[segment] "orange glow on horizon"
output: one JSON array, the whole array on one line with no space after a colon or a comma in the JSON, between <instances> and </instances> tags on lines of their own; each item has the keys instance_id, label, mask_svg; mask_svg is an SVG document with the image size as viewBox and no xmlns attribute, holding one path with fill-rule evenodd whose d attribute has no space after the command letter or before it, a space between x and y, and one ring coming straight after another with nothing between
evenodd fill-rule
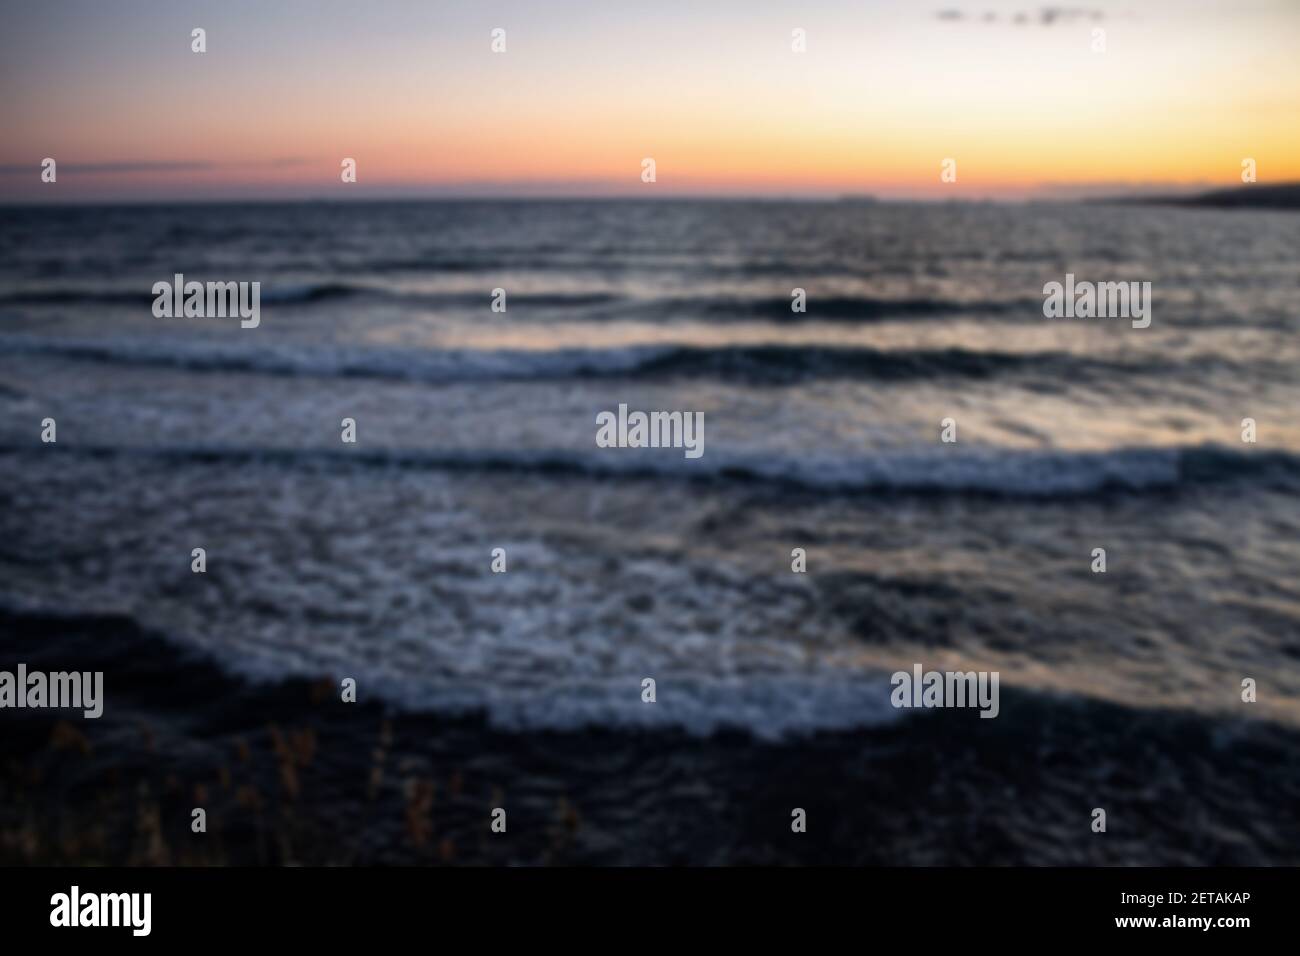
<instances>
[{"instance_id":1,"label":"orange glow on horizon","mask_svg":"<svg viewBox=\"0 0 1300 956\"><path fill-rule=\"evenodd\" d=\"M522 6L513 13L510 52L492 55L483 24L463 10L446 23L440 10L395 0L377 5L380 26L332 6L304 19L245 11L209 12L212 49L199 57L178 40L190 13L145 3L114 16L91 48L43 22L17 23L3 49L17 75L38 67L46 78L15 99L0 157L0 199L51 199L37 177L43 156L59 158L61 197L269 194L338 195L340 159L356 158L359 178L347 195L425 189L648 195L639 173L643 156L658 164L654 194L876 195L933 198L1030 197L1058 192L1237 185L1243 158L1255 159L1260 182L1300 181L1300 5L1267 1L1249 10L1193 11L1157 0L1139 16L1108 8L1100 18L1014 26L1008 8L986 24L984 6L948 20L895 0L863 10L833 2L807 14L808 51L792 53L786 18L670 7L651 20L582 4L564 21ZM956 160L957 182L940 182L940 163ZM1090 48L1096 22L1107 32L1104 53ZM23 27L47 32L29 48L19 39Z\"/></svg>"}]
</instances>

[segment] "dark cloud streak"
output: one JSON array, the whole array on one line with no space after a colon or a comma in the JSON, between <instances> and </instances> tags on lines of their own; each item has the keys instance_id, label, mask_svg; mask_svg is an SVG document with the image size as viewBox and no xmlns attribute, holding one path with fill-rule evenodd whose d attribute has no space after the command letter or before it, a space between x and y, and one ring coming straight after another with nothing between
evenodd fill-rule
<instances>
[{"instance_id":1,"label":"dark cloud streak","mask_svg":"<svg viewBox=\"0 0 1300 956\"><path fill-rule=\"evenodd\" d=\"M1099 22L1105 19L1105 13L1099 9L1094 9L1052 6L1039 8L1036 12L1018 12L1009 17L1009 22L1020 25L1036 22L1040 25L1049 27L1059 23L1067 23L1083 20ZM946 9L935 12L935 19L946 22L957 22L968 20L989 23L999 22L998 13L990 11L977 18L974 14L969 17L961 10Z\"/></svg>"},{"instance_id":2,"label":"dark cloud streak","mask_svg":"<svg viewBox=\"0 0 1300 956\"><path fill-rule=\"evenodd\" d=\"M209 161L125 161L90 163L58 162L58 172L82 175L126 175L142 173L165 174L169 173L202 172L234 168L285 168L305 165L308 161L298 157L287 157L261 161L221 163ZM25 175L40 172L41 160L25 164L0 164L0 175L6 176Z\"/></svg>"}]
</instances>

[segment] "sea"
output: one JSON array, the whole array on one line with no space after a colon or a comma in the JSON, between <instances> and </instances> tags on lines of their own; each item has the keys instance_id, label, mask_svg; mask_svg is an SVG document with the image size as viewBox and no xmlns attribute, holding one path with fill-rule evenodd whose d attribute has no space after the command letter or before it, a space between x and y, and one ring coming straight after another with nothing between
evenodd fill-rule
<instances>
[{"instance_id":1,"label":"sea","mask_svg":"<svg viewBox=\"0 0 1300 956\"><path fill-rule=\"evenodd\" d=\"M115 670L174 653L159 679L184 683L181 660L197 660L240 687L353 678L359 702L436 737L439 726L479 727L461 759L493 743L497 769L523 793L551 772L600 825L561 858L600 862L778 862L808 859L788 837L791 806L830 804L857 829L817 844L816 862L1300 863L1300 264L1300 219L1294 213L1113 204L468 200L21 207L0 210L0 605L11 634L37 620L44 636L88 632L112 712ZM893 707L891 674L923 669L999 674L999 715ZM599 447L597 417L620 408L703 413L703 450ZM237 317L156 317L153 285L184 280L260 283L260 324L243 329ZM1045 284L1075 281L1150 283L1150 320L1045 317ZM675 829L694 799L709 805L717 838ZM572 774L518 755L521 741L569 760ZM773 806L770 837L743 802L755 790ZM1093 831L1093 809L1110 807L1110 833ZM787 773L775 797L766 765ZM816 792L785 794L803 774Z\"/></svg>"}]
</instances>

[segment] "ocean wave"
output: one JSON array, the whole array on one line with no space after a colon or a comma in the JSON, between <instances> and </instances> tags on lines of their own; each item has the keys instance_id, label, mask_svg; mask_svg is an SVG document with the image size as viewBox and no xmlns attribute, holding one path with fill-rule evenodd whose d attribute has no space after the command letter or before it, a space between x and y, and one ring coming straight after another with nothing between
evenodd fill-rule
<instances>
[{"instance_id":1,"label":"ocean wave","mask_svg":"<svg viewBox=\"0 0 1300 956\"><path fill-rule=\"evenodd\" d=\"M490 672L447 683L434 676L392 672L377 661L369 669L362 661L350 661L347 671L369 700L378 697L398 710L458 718L482 715L492 727L512 732L577 731L592 727L632 730L682 730L702 738L723 731L741 731L769 741L821 731L863 728L891 723L909 714L889 705L890 683L885 673L799 672L736 676L660 672L657 704L642 703L640 676L594 677L577 682L557 675L529 687L501 685ZM40 667L53 652L75 658L77 670L104 670L111 701L127 693L174 700L178 688L191 683L227 698L246 693L274 693L274 685L287 681L335 680L328 665L291 655L224 655L222 649L154 629L147 620L128 613L55 610L34 601L0 601L0 637L16 631L29 638L58 634L57 651L47 646L22 656ZM213 683L242 684L222 690Z\"/></svg>"},{"instance_id":2,"label":"ocean wave","mask_svg":"<svg viewBox=\"0 0 1300 956\"><path fill-rule=\"evenodd\" d=\"M692 304L711 317L764 318L788 322L813 321L871 321L896 318L949 317L956 314L999 315L1023 312L1029 315L1041 314L1042 297L996 300L991 299L961 300L930 297L881 297L865 295L835 296L820 296L810 292L806 302L807 312L792 313L790 296L757 298L745 297L716 297Z\"/></svg>"},{"instance_id":3,"label":"ocean wave","mask_svg":"<svg viewBox=\"0 0 1300 956\"><path fill-rule=\"evenodd\" d=\"M505 686L488 674L462 676L452 684L429 672L396 674L380 662L351 658L344 668L294 655L229 653L225 646L166 631L137 613L49 607L36 599L0 597L0 642L12 658L36 670L104 671L108 714L193 713L197 707L212 721L236 711L264 714L298 713L303 701L336 692L343 672L357 680L363 707L378 705L385 711L454 720L479 719L507 733L580 733L585 731L682 732L701 738L737 732L768 743L795 741L819 734L893 727L924 732L926 716L943 722L929 731L947 737L961 725L974 733L999 729L972 709L895 708L890 701L892 681L884 669L825 669L724 676L682 671L659 671L654 705L642 702L639 672L578 680L540 675L531 688ZM1247 721L1224 724L1220 716L1131 706L1080 694L1047 692L1003 682L999 688L1000 722L1011 719L1019 729L1061 719L1127 738L1135 720L1149 728L1206 728L1214 751L1236 746L1245 735L1291 732L1274 723Z\"/></svg>"},{"instance_id":4,"label":"ocean wave","mask_svg":"<svg viewBox=\"0 0 1300 956\"><path fill-rule=\"evenodd\" d=\"M767 485L798 493L962 495L1034 499L1075 498L1111 493L1166 493L1184 488L1236 481L1256 481L1289 493L1300 489L1300 455L1281 451L1237 451L1217 445L1121 448L1103 451L1030 450L1001 448L883 449L864 457L826 454L731 454L713 451L699 459L686 459L678 449L595 449L588 453L559 450L350 449L207 446L155 447L59 444L57 453L102 457L143 457L192 463L261 463L293 468L385 468L571 475L591 479L639 479ZM51 454L27 445L0 444L0 454Z\"/></svg>"},{"instance_id":5,"label":"ocean wave","mask_svg":"<svg viewBox=\"0 0 1300 956\"><path fill-rule=\"evenodd\" d=\"M464 292L410 291L399 288L389 288L377 283L328 281L292 283L262 282L259 300L264 304L299 306L340 299L365 298L428 306L486 306L490 301L490 289L486 288L481 292ZM42 287L13 290L0 295L0 306L91 305L136 305L150 309L155 298L150 288L130 289L118 285L99 287ZM540 292L536 293L516 292L509 295L509 303L540 308L576 308L621 302L623 298L615 293L597 292Z\"/></svg>"},{"instance_id":6,"label":"ocean wave","mask_svg":"<svg viewBox=\"0 0 1300 956\"><path fill-rule=\"evenodd\" d=\"M369 291L363 286L333 282L328 283L307 283L296 285L268 286L260 289L260 302L267 303L303 304L358 295Z\"/></svg>"},{"instance_id":7,"label":"ocean wave","mask_svg":"<svg viewBox=\"0 0 1300 956\"><path fill-rule=\"evenodd\" d=\"M21 289L0 294L0 306L33 305L114 305L119 304L126 305L137 304L148 310L155 298L150 292L118 288L81 289L73 288L52 289Z\"/></svg>"},{"instance_id":8,"label":"ocean wave","mask_svg":"<svg viewBox=\"0 0 1300 956\"><path fill-rule=\"evenodd\" d=\"M961 300L927 297L883 297L866 295L808 296L806 312L793 313L789 296L751 296L722 294L707 296L672 295L632 296L609 290L509 292L510 305L543 309L582 309L604 305L629 314L671 319L680 316L697 316L717 321L762 319L785 323L821 321L840 322L867 322L894 319L940 318L959 314L982 315L1034 314L1041 310L1041 297L1006 300ZM293 307L351 298L379 300L427 308L486 306L490 299L489 286L478 292L411 289L363 279L301 282L261 281L261 303ZM118 283L102 286L43 286L20 288L0 294L0 306L95 305L153 305L152 282L133 290Z\"/></svg>"},{"instance_id":9,"label":"ocean wave","mask_svg":"<svg viewBox=\"0 0 1300 956\"><path fill-rule=\"evenodd\" d=\"M790 296L726 294L699 295L665 292L651 295L598 292L557 293L537 292L533 293L509 293L511 306L546 308L582 308L592 306L609 306L621 317L650 319L669 322L686 318L698 318L714 322L768 321L785 325L815 322L866 323L896 320L943 319L955 316L998 317L1022 314L1041 315L1042 298L957 300L933 297L896 297L865 295L819 295L812 291L806 299L806 311L794 313ZM387 291L367 286L369 292L393 299L436 307L440 305L483 305L486 294ZM603 318L604 312L593 313Z\"/></svg>"},{"instance_id":10,"label":"ocean wave","mask_svg":"<svg viewBox=\"0 0 1300 956\"><path fill-rule=\"evenodd\" d=\"M266 304L303 305L332 299L362 297L400 303L436 307L486 307L491 300L490 290L486 288L480 292L464 292L410 291L373 284L329 282L330 283L271 286L263 287L260 300ZM595 305L613 304L622 301L622 297L614 293L594 292L561 293L557 292L509 293L508 302L517 307L521 305L539 308L583 308Z\"/></svg>"},{"instance_id":11,"label":"ocean wave","mask_svg":"<svg viewBox=\"0 0 1300 956\"><path fill-rule=\"evenodd\" d=\"M505 350L388 350L351 348L263 346L255 350L200 343L187 344L141 340L62 339L10 336L0 338L0 348L13 353L39 354L128 365L178 368L192 371L239 372L325 378L365 378L438 384L471 381L517 381L565 379L706 377L752 384L786 384L819 379L908 380L943 378L986 378L1023 372L1052 381L1075 381L1097 375L1164 372L1157 363L1124 363L1059 352L1022 353L954 348L881 350L861 347L772 344L708 346L672 345L632 346L604 349Z\"/></svg>"},{"instance_id":12,"label":"ocean wave","mask_svg":"<svg viewBox=\"0 0 1300 956\"><path fill-rule=\"evenodd\" d=\"M14 290L0 295L0 306L87 305L137 305L144 309L151 309L156 297L148 288L128 289L116 286L92 288L38 288ZM260 301L266 303L308 303L360 294L366 291L366 287L339 283L322 283L263 287L260 292Z\"/></svg>"}]
</instances>

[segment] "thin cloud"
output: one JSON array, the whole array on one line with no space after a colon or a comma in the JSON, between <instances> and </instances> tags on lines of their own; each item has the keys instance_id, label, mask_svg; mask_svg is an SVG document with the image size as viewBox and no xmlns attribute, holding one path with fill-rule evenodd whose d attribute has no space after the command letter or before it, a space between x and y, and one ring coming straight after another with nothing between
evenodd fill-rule
<instances>
[{"instance_id":1,"label":"thin cloud","mask_svg":"<svg viewBox=\"0 0 1300 956\"><path fill-rule=\"evenodd\" d=\"M1025 11L1017 12L1009 16L1009 22L1019 26L1034 23L1048 27L1061 23L1068 23L1083 20L1098 22L1105 19L1105 12L1099 9L1066 7L1041 7L1036 11ZM990 11L978 16L972 15L968 17L963 11L954 9L945 9L935 12L935 19L946 22L958 22L968 20L989 23L994 23L1000 21L997 12Z\"/></svg>"},{"instance_id":2,"label":"thin cloud","mask_svg":"<svg viewBox=\"0 0 1300 956\"><path fill-rule=\"evenodd\" d=\"M285 168L305 165L309 161L300 157L284 157L261 161L220 163L209 161L145 161L141 160L86 163L59 163L58 171L80 175L130 175L142 173L164 174L169 173L206 172L222 169L247 168ZM0 175L7 176L28 175L40 170L40 161L23 164L0 164Z\"/></svg>"},{"instance_id":3,"label":"thin cloud","mask_svg":"<svg viewBox=\"0 0 1300 956\"><path fill-rule=\"evenodd\" d=\"M1043 26L1050 26L1057 22L1070 22L1082 20L1100 21L1104 19L1104 13L1100 10L1080 8L1050 7L1040 8L1038 15L1039 21Z\"/></svg>"},{"instance_id":4,"label":"thin cloud","mask_svg":"<svg viewBox=\"0 0 1300 956\"><path fill-rule=\"evenodd\" d=\"M66 163L59 166L60 171L91 175L102 174L125 174L145 172L183 172L212 169L216 166L209 162L188 162L124 161L126 162L77 163ZM0 174L6 175L29 174L40 169L40 162L24 164L8 164L0 165Z\"/></svg>"}]
</instances>

